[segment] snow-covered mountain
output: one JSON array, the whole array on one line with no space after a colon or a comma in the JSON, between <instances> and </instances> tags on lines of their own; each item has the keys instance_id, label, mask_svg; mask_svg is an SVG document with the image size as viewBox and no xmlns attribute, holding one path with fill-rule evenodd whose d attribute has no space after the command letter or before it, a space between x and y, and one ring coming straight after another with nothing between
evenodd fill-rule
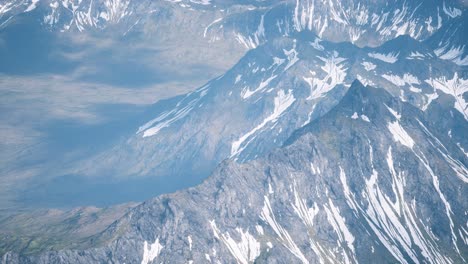
<instances>
[{"instance_id":1,"label":"snow-covered mountain","mask_svg":"<svg viewBox=\"0 0 468 264\"><path fill-rule=\"evenodd\" d=\"M168 67L193 74L224 72L194 91L151 106L134 132L106 149L57 171L48 171L52 176L73 175L112 182L155 178L167 183L177 182L179 188L203 181L198 186L159 196L132 209L102 232L67 244L67 249L42 246L37 250L33 241L27 244L27 254L13 250L2 257L2 263L352 263L464 263L468 261L467 193L468 173L468 74L466 66L466 5L463 1L289 0L282 1L212 0L143 1L131 0L52 0L14 1L0 2L0 40L8 40L24 27L41 36L53 36L52 50L65 45L68 50L77 39L110 40L115 44L95 48L106 52L110 49L128 52L132 60L143 59L154 50L157 69ZM18 58L10 54L7 45L0 44L0 53L5 59L0 64L5 69ZM140 51L134 58L131 46Z\"/></svg>"},{"instance_id":2,"label":"snow-covered mountain","mask_svg":"<svg viewBox=\"0 0 468 264\"><path fill-rule=\"evenodd\" d=\"M408 35L416 39L424 39L431 35L447 23L461 15L466 7L460 1L443 1L435 0L418 2L414 1L394 0L390 1L356 0L339 1L335 0L324 1L308 0L263 1L187 0L173 1L169 0L155 1L111 0L7 0L0 4L0 26L6 27L15 20L15 17L34 12L38 22L49 28L62 31L75 30L82 31L90 29L120 28L122 33L143 27L147 23L152 24L156 15L170 21L174 11L180 9L189 10L180 20L194 15L198 17L203 12L217 18L206 25L203 20L198 26L204 27L203 35L213 41L224 41L234 35L237 40L248 48L253 48L271 37L286 36L292 33L307 30L312 31L324 39L338 41L348 41L362 45L376 45L401 35ZM155 24L161 28L167 26L164 22Z\"/></svg>"},{"instance_id":3,"label":"snow-covered mountain","mask_svg":"<svg viewBox=\"0 0 468 264\"><path fill-rule=\"evenodd\" d=\"M468 169L467 156L454 144L446 133L439 133L440 128L434 127L432 121L433 114L428 114L381 89L363 86L356 80L338 105L326 114L294 133L285 146L260 159L244 164L228 161L222 163L211 177L199 186L168 195L164 195L144 203L136 208L101 234L93 238L98 244L92 249L49 252L33 256L20 256L10 253L3 257L3 263L68 263L72 262L159 263L327 263L464 263L468 256L466 221ZM432 106L431 111L438 111L438 115L444 115L444 111ZM467 122L460 122L460 127L467 132Z\"/></svg>"},{"instance_id":4,"label":"snow-covered mountain","mask_svg":"<svg viewBox=\"0 0 468 264\"><path fill-rule=\"evenodd\" d=\"M453 61L455 63L462 66L468 66L468 51L466 47L467 43L466 36L468 33L468 21L466 13L463 13L463 15L459 16L445 25L432 36L430 38L428 41L433 47L435 52L440 58Z\"/></svg>"},{"instance_id":5,"label":"snow-covered mountain","mask_svg":"<svg viewBox=\"0 0 468 264\"><path fill-rule=\"evenodd\" d=\"M468 82L465 71L454 63L438 58L429 45L414 40L407 36L402 36L376 48L360 48L348 43L334 43L321 40L311 33L304 33L293 37L275 39L249 52L230 70L223 75L168 106L158 109L153 118L142 124L129 139L79 165L79 170L71 172L79 174L100 175L175 177L199 177L208 174L222 159L231 158L243 162L264 155L276 147L280 147L293 131L328 112L342 97L353 81L357 79L368 85L376 85L425 111L434 101L443 100L454 110L454 114L468 119L467 103L464 96ZM462 135L458 135L457 143L461 142Z\"/></svg>"}]
</instances>

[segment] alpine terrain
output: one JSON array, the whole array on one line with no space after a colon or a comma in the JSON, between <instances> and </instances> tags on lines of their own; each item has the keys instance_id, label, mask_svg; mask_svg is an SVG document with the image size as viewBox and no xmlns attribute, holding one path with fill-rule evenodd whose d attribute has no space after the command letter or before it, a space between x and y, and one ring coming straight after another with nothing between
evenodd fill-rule
<instances>
[{"instance_id":1,"label":"alpine terrain","mask_svg":"<svg viewBox=\"0 0 468 264\"><path fill-rule=\"evenodd\" d=\"M0 3L0 88L5 117L1 117L5 164L0 166L1 196L0 239L1 263L412 263L468 263L468 2L461 0L392 1L370 0L61 0L6 0ZM25 131L30 131L26 140L19 140Z\"/></svg>"}]
</instances>

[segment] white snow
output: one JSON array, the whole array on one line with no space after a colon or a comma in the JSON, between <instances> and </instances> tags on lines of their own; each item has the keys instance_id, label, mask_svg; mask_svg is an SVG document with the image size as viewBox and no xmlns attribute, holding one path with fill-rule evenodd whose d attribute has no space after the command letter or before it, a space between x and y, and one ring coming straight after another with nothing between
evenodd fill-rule
<instances>
[{"instance_id":1,"label":"white snow","mask_svg":"<svg viewBox=\"0 0 468 264\"><path fill-rule=\"evenodd\" d=\"M366 71L370 71L376 69L377 66L374 64L370 62L365 61L361 63L362 67L363 65Z\"/></svg>"},{"instance_id":2,"label":"white snow","mask_svg":"<svg viewBox=\"0 0 468 264\"><path fill-rule=\"evenodd\" d=\"M285 229L277 222L271 206L269 198L266 196L264 196L264 205L261 212L260 218L270 226L278 237L280 241L287 249L303 263L310 263L293 240L289 234L286 229Z\"/></svg>"},{"instance_id":3,"label":"white snow","mask_svg":"<svg viewBox=\"0 0 468 264\"><path fill-rule=\"evenodd\" d=\"M153 262L153 261L160 253L163 247L159 242L159 238L157 238L155 242L149 245L147 241L144 241L144 249L143 258L141 262L141 264L147 264Z\"/></svg>"},{"instance_id":4,"label":"white snow","mask_svg":"<svg viewBox=\"0 0 468 264\"><path fill-rule=\"evenodd\" d=\"M29 12L33 10L37 7L37 3L41 0L32 0L31 3L24 12Z\"/></svg>"},{"instance_id":5,"label":"white snow","mask_svg":"<svg viewBox=\"0 0 468 264\"><path fill-rule=\"evenodd\" d=\"M375 86L375 85L372 81L367 79L363 77L359 74L357 74L356 77L359 81L360 82L365 86Z\"/></svg>"},{"instance_id":6,"label":"white snow","mask_svg":"<svg viewBox=\"0 0 468 264\"><path fill-rule=\"evenodd\" d=\"M341 166L339 166L340 172L340 180L342 184L344 193L348 204L353 210L357 210L357 206L355 202L354 195L351 191L347 183L346 175L344 171Z\"/></svg>"},{"instance_id":7,"label":"white snow","mask_svg":"<svg viewBox=\"0 0 468 264\"><path fill-rule=\"evenodd\" d=\"M311 77L303 77L310 87L310 96L305 100L311 100L319 98L323 96L328 92L338 85L343 84L347 74L347 69L343 63L347 60L338 56L339 55L335 50L329 58L317 57L325 63L321 68L326 74L323 79L319 78L315 72L310 71Z\"/></svg>"},{"instance_id":8,"label":"white snow","mask_svg":"<svg viewBox=\"0 0 468 264\"><path fill-rule=\"evenodd\" d=\"M443 3L443 9L444 13L451 17L451 18L455 18L455 17L463 15L461 10L454 7L447 7L445 1Z\"/></svg>"},{"instance_id":9,"label":"white snow","mask_svg":"<svg viewBox=\"0 0 468 264\"><path fill-rule=\"evenodd\" d=\"M402 78L401 76L395 75L389 74L391 75L383 74L382 77L396 85L401 87L406 85L407 84L411 86L411 85L418 84L419 86L420 82L419 79L415 76L411 74L407 73L405 73Z\"/></svg>"},{"instance_id":10,"label":"white snow","mask_svg":"<svg viewBox=\"0 0 468 264\"><path fill-rule=\"evenodd\" d=\"M461 66L468 66L468 56L464 56L465 45L456 47L455 46L449 47L449 44L446 45L438 48L434 50L434 52L439 58L452 61L457 64Z\"/></svg>"},{"instance_id":11,"label":"white snow","mask_svg":"<svg viewBox=\"0 0 468 264\"><path fill-rule=\"evenodd\" d=\"M367 122L370 122L370 120L366 115L362 114L361 117L361 119Z\"/></svg>"},{"instance_id":12,"label":"white snow","mask_svg":"<svg viewBox=\"0 0 468 264\"><path fill-rule=\"evenodd\" d=\"M398 120L400 120L401 116L402 115L398 114L398 112L394 110L385 104L386 107L393 116Z\"/></svg>"},{"instance_id":13,"label":"white snow","mask_svg":"<svg viewBox=\"0 0 468 264\"><path fill-rule=\"evenodd\" d=\"M265 89L270 83L273 80L277 77L277 75L273 75L265 80L262 80L259 85L255 90L251 91L249 88L245 89L241 92L241 96L243 99L247 99L248 98L254 94Z\"/></svg>"},{"instance_id":14,"label":"white snow","mask_svg":"<svg viewBox=\"0 0 468 264\"><path fill-rule=\"evenodd\" d=\"M468 103L463 96L468 90L468 79L463 79L458 77L458 73L456 71L452 79L447 79L445 76L434 79L426 80L426 82L434 87L434 88L454 97L455 101L454 104L454 108L460 112L464 116L467 121L468 119Z\"/></svg>"},{"instance_id":15,"label":"white snow","mask_svg":"<svg viewBox=\"0 0 468 264\"><path fill-rule=\"evenodd\" d=\"M454 223L451 216L453 214L450 203L447 200L445 196L442 192L440 188L439 180L432 169L429 165L429 163L423 153L419 153L421 154L421 156L414 152L414 153L419 159L423 164L432 177L433 183L434 186L441 200L445 206L445 209L448 220L449 220L452 237L452 242L456 249L458 250L458 246L456 242L457 238L454 231Z\"/></svg>"},{"instance_id":16,"label":"white snow","mask_svg":"<svg viewBox=\"0 0 468 264\"><path fill-rule=\"evenodd\" d=\"M236 76L235 80L235 84L236 84L241 80L242 76L241 74L240 74Z\"/></svg>"},{"instance_id":17,"label":"white snow","mask_svg":"<svg viewBox=\"0 0 468 264\"><path fill-rule=\"evenodd\" d=\"M328 204L324 207L327 217L328 221L331 225L336 233L341 244L340 246L346 246L351 250L352 254L352 258L355 259L355 251L353 243L355 239L354 237L346 225L345 218L340 214L340 210L334 205L333 201L329 198ZM349 258L345 252L345 258L349 260Z\"/></svg>"},{"instance_id":18,"label":"white snow","mask_svg":"<svg viewBox=\"0 0 468 264\"><path fill-rule=\"evenodd\" d=\"M288 60L288 64L285 66L284 71L286 71L295 64L299 61L298 54L298 53L296 50L296 43L294 43L294 45L292 49L290 50L283 50L284 54L286 55Z\"/></svg>"},{"instance_id":19,"label":"white snow","mask_svg":"<svg viewBox=\"0 0 468 264\"><path fill-rule=\"evenodd\" d=\"M231 148L231 157L232 157L242 152L253 139L251 139L245 143L245 141L259 130L263 128L267 123L271 122L275 123L283 113L285 111L293 104L295 100L292 90L288 90L288 93L286 93L281 89L277 94L277 95L274 99L274 106L273 113L267 117L257 126L233 142Z\"/></svg>"},{"instance_id":20,"label":"white snow","mask_svg":"<svg viewBox=\"0 0 468 264\"><path fill-rule=\"evenodd\" d=\"M248 49L253 49L255 48L260 44L254 40L256 39L252 39L252 38L250 35L249 37L245 37L241 34L240 33L236 33L235 36L236 36L236 40L241 44L242 44Z\"/></svg>"},{"instance_id":21,"label":"white snow","mask_svg":"<svg viewBox=\"0 0 468 264\"><path fill-rule=\"evenodd\" d=\"M191 0L189 1L196 4L205 5L209 5L211 4L211 0Z\"/></svg>"},{"instance_id":22,"label":"white snow","mask_svg":"<svg viewBox=\"0 0 468 264\"><path fill-rule=\"evenodd\" d=\"M237 262L242 264L246 264L254 262L256 258L260 255L260 250L261 246L259 242L247 231L243 232L242 228L236 228L236 230L240 236L240 241L236 242L230 235L228 232L224 233L224 234L218 229L214 220L211 220L210 224L214 233L215 237L223 242L226 246Z\"/></svg>"},{"instance_id":23,"label":"white snow","mask_svg":"<svg viewBox=\"0 0 468 264\"><path fill-rule=\"evenodd\" d=\"M458 160L452 157L447 149L438 138L431 133L423 123L419 120L417 120L420 125L420 126L424 129L422 130L440 146L438 147L430 141L429 142L437 149L447 162L448 163L449 163L453 170L456 174L463 182L468 183L468 168L464 167L466 166ZM451 130L449 130L448 134L450 138L451 136ZM461 148L462 152L466 155L468 156L463 149L464 148ZM460 147L458 143L457 145ZM444 151L441 150L443 149Z\"/></svg>"},{"instance_id":24,"label":"white snow","mask_svg":"<svg viewBox=\"0 0 468 264\"><path fill-rule=\"evenodd\" d=\"M264 231L262 226L258 225L256 225L256 229L258 234L260 235L264 235Z\"/></svg>"},{"instance_id":25,"label":"white snow","mask_svg":"<svg viewBox=\"0 0 468 264\"><path fill-rule=\"evenodd\" d=\"M187 116L190 112L198 103L207 94L209 86L205 85L194 92L189 94L176 105L176 107L169 111L164 112L157 117L143 125L144 126L140 126L136 134L143 132L143 137L153 136L157 134L164 128L168 127L177 121ZM192 95L198 95L198 97L191 98Z\"/></svg>"},{"instance_id":26,"label":"white snow","mask_svg":"<svg viewBox=\"0 0 468 264\"><path fill-rule=\"evenodd\" d=\"M205 27L204 31L203 36L206 37L208 32L209 28L215 24L221 21L224 18L220 18L216 19L207 26Z\"/></svg>"},{"instance_id":27,"label":"white snow","mask_svg":"<svg viewBox=\"0 0 468 264\"><path fill-rule=\"evenodd\" d=\"M190 235L188 236L187 237L189 244L189 250L192 251L192 238Z\"/></svg>"},{"instance_id":28,"label":"white snow","mask_svg":"<svg viewBox=\"0 0 468 264\"><path fill-rule=\"evenodd\" d=\"M306 199L302 199L296 189L296 185L294 185L294 203L291 203L293 208L295 212L299 217L307 228L313 228L314 224L313 224L315 216L317 215L319 211L319 206L315 203L314 202L313 207L307 207Z\"/></svg>"},{"instance_id":29,"label":"white snow","mask_svg":"<svg viewBox=\"0 0 468 264\"><path fill-rule=\"evenodd\" d=\"M417 93L421 93L422 91L422 89L414 87L415 86L412 86L408 89L412 92Z\"/></svg>"},{"instance_id":30,"label":"white snow","mask_svg":"<svg viewBox=\"0 0 468 264\"><path fill-rule=\"evenodd\" d=\"M268 186L268 192L269 194L273 194L274 192L273 188L272 187L271 183L269 183Z\"/></svg>"},{"instance_id":31,"label":"white snow","mask_svg":"<svg viewBox=\"0 0 468 264\"><path fill-rule=\"evenodd\" d=\"M425 55L417 51L414 51L410 53L409 58L414 59L421 59L425 58Z\"/></svg>"},{"instance_id":32,"label":"white snow","mask_svg":"<svg viewBox=\"0 0 468 264\"><path fill-rule=\"evenodd\" d=\"M387 54L377 53L373 52L375 53L368 53L368 56L372 58L376 59L389 63L393 64L394 63L398 60L399 53L391 53Z\"/></svg>"},{"instance_id":33,"label":"white snow","mask_svg":"<svg viewBox=\"0 0 468 264\"><path fill-rule=\"evenodd\" d=\"M392 134L394 140L409 148L413 148L413 147L415 143L411 136L407 133L397 120L397 121L388 123L388 128L389 130Z\"/></svg>"},{"instance_id":34,"label":"white snow","mask_svg":"<svg viewBox=\"0 0 468 264\"><path fill-rule=\"evenodd\" d=\"M426 111L429 106L432 102L433 100L437 99L439 95L438 94L435 90L434 88L434 92L430 94L425 94L427 98L427 99L426 103L420 108L424 111Z\"/></svg>"},{"instance_id":35,"label":"white snow","mask_svg":"<svg viewBox=\"0 0 468 264\"><path fill-rule=\"evenodd\" d=\"M322 39L316 38L315 38L314 42L311 42L312 48L313 46L316 50L323 51L324 51L325 48L320 44L321 40Z\"/></svg>"}]
</instances>

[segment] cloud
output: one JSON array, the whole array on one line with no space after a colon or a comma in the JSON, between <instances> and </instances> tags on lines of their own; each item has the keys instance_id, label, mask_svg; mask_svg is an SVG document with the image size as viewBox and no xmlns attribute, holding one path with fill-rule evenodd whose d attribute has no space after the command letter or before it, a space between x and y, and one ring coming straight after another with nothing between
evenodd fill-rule
<instances>
[{"instance_id":1,"label":"cloud","mask_svg":"<svg viewBox=\"0 0 468 264\"><path fill-rule=\"evenodd\" d=\"M100 84L81 82L77 82L72 79L66 77L55 75L48 75L37 77L22 77L2 76L0 79L0 102L5 111L10 112L19 119L26 120L33 118L50 119L71 119L83 122L99 122L99 114L93 110L95 105L118 104L145 105L152 104L159 100L174 96L187 92L193 88L182 82L174 82L155 85L137 89L117 87ZM81 69L84 71L92 69Z\"/></svg>"},{"instance_id":2,"label":"cloud","mask_svg":"<svg viewBox=\"0 0 468 264\"><path fill-rule=\"evenodd\" d=\"M111 116L107 113L100 111L100 106L113 105L148 106L159 100L187 92L195 87L182 82L173 82L145 87L136 89L76 81L69 77L57 75L27 76L29 77L0 75L0 161L0 196L5 196L7 192L14 191L18 184L25 184L27 179L37 179L37 176L46 174L51 177L53 168L59 165L63 166L63 161L58 161L54 157L66 160L71 160L79 150L61 146L62 152L51 157L49 137L51 137L49 127L72 122L76 123L78 127L101 124L111 118L119 118L119 115ZM64 136L66 140L74 141L73 136Z\"/></svg>"}]
</instances>

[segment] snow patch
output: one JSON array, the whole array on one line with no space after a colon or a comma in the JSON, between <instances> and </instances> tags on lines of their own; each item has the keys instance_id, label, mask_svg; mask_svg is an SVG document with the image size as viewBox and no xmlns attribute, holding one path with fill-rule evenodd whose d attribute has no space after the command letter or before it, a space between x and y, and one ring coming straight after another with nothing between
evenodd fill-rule
<instances>
[{"instance_id":1,"label":"snow patch","mask_svg":"<svg viewBox=\"0 0 468 264\"><path fill-rule=\"evenodd\" d=\"M365 61L361 63L362 67L363 65L366 71L370 71L376 69L377 66L374 64L370 62Z\"/></svg>"},{"instance_id":2,"label":"snow patch","mask_svg":"<svg viewBox=\"0 0 468 264\"><path fill-rule=\"evenodd\" d=\"M29 12L34 10L35 8L36 10L37 4L40 1L38 0L32 0L31 3L24 12Z\"/></svg>"},{"instance_id":3,"label":"snow patch","mask_svg":"<svg viewBox=\"0 0 468 264\"><path fill-rule=\"evenodd\" d=\"M244 232L241 228L236 228L236 230L240 236L240 241L236 242L230 235L228 232L222 234L219 229L218 229L214 220L213 219L210 223L212 229L215 237L223 242L234 257L238 263L246 264L254 262L256 258L260 255L260 251L261 247L260 243L247 231Z\"/></svg>"},{"instance_id":4,"label":"snow patch","mask_svg":"<svg viewBox=\"0 0 468 264\"><path fill-rule=\"evenodd\" d=\"M141 262L141 264L147 264L153 262L154 259L159 256L160 253L163 247L159 242L159 238L157 238L155 242L149 245L147 241L144 241L144 249L143 258Z\"/></svg>"},{"instance_id":5,"label":"snow patch","mask_svg":"<svg viewBox=\"0 0 468 264\"><path fill-rule=\"evenodd\" d=\"M391 64L392 64L399 60L398 59L399 53L391 53L387 54L377 53L368 53L368 56L372 58L380 60Z\"/></svg>"},{"instance_id":6,"label":"snow patch","mask_svg":"<svg viewBox=\"0 0 468 264\"><path fill-rule=\"evenodd\" d=\"M248 98L254 94L260 91L261 91L269 85L271 81L275 79L277 76L278 75L274 75L265 80L262 80L259 85L255 90L251 91L249 88L245 89L241 92L241 96L243 99L247 99Z\"/></svg>"},{"instance_id":7,"label":"snow patch","mask_svg":"<svg viewBox=\"0 0 468 264\"><path fill-rule=\"evenodd\" d=\"M303 263L310 263L293 240L286 229L285 229L277 222L271 206L269 198L266 196L264 196L264 205L261 212L260 218L270 226L278 237L280 241L287 249Z\"/></svg>"},{"instance_id":8,"label":"snow patch","mask_svg":"<svg viewBox=\"0 0 468 264\"><path fill-rule=\"evenodd\" d=\"M394 122L390 122L387 127L392 134L393 138L394 138L395 142L399 142L403 145L407 147L412 149L415 143L414 141L408 133L404 129L397 120Z\"/></svg>"},{"instance_id":9,"label":"snow patch","mask_svg":"<svg viewBox=\"0 0 468 264\"><path fill-rule=\"evenodd\" d=\"M397 75L391 75L383 74L382 77L396 85L401 87L407 85L407 84L411 86L411 85L418 84L419 86L420 82L419 79L415 76L411 74L407 73L406 73L402 76L404 77L401 77Z\"/></svg>"},{"instance_id":10,"label":"snow patch","mask_svg":"<svg viewBox=\"0 0 468 264\"><path fill-rule=\"evenodd\" d=\"M367 122L370 122L370 120L366 115L362 114L361 117L361 119Z\"/></svg>"},{"instance_id":11,"label":"snow patch","mask_svg":"<svg viewBox=\"0 0 468 264\"><path fill-rule=\"evenodd\" d=\"M338 52L334 51L332 55L328 58L318 57L318 58L325 63L321 68L326 74L323 79L319 78L315 72L310 71L311 77L303 77L310 87L310 96L305 100L311 100L319 98L324 96L328 92L338 85L343 84L347 74L347 69L343 63L347 60L344 58L338 57Z\"/></svg>"},{"instance_id":12,"label":"snow patch","mask_svg":"<svg viewBox=\"0 0 468 264\"><path fill-rule=\"evenodd\" d=\"M434 87L434 88L454 97L455 101L454 104L454 108L460 112L464 116L467 121L468 119L468 103L465 99L464 94L468 92L468 79L463 79L458 77L458 73L456 71L452 79L445 78L445 76L438 78L434 79L426 80L426 82Z\"/></svg>"},{"instance_id":13,"label":"snow patch","mask_svg":"<svg viewBox=\"0 0 468 264\"><path fill-rule=\"evenodd\" d=\"M253 138L246 142L245 141L259 130L263 128L267 123L271 122L275 123L284 112L293 104L295 100L292 90L288 90L288 93L286 93L281 89L277 94L277 95L274 99L274 106L273 113L263 120L261 124L260 124L244 135L237 140L232 143L231 150L231 157L232 157L242 152L253 139Z\"/></svg>"}]
</instances>

